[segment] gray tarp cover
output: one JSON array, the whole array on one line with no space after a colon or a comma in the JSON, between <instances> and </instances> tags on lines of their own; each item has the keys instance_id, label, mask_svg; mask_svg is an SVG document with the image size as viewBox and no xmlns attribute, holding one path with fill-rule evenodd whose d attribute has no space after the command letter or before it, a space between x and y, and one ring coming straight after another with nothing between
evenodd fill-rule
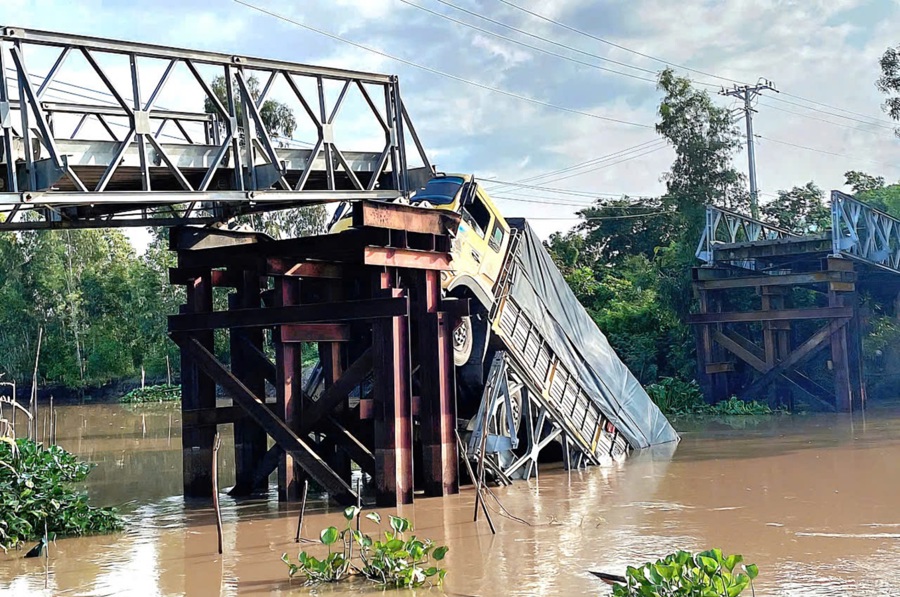
<instances>
[{"instance_id":1,"label":"gray tarp cover","mask_svg":"<svg viewBox=\"0 0 900 597\"><path fill-rule=\"evenodd\" d=\"M511 294L518 305L527 312L532 322L539 326L549 344L571 374L576 376L589 397L597 403L601 410L633 447L641 449L678 440L679 436L630 371L610 346L605 336L572 292L538 237L523 218L510 218L508 223L519 231L518 261L520 269L511 289Z\"/></svg>"}]
</instances>

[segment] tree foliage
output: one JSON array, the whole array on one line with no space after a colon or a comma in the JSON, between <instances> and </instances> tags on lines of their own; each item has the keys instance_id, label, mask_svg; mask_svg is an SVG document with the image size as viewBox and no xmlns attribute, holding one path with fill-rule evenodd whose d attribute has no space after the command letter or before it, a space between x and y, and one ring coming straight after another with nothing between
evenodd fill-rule
<instances>
[{"instance_id":1,"label":"tree foliage","mask_svg":"<svg viewBox=\"0 0 900 597\"><path fill-rule=\"evenodd\" d=\"M881 74L876 82L876 87L883 93L889 96L885 101L882 107L887 114L894 120L900 120L900 46L896 47L890 47L886 49L880 60L880 64ZM895 131L900 135L900 130Z\"/></svg>"},{"instance_id":2,"label":"tree foliage","mask_svg":"<svg viewBox=\"0 0 900 597\"><path fill-rule=\"evenodd\" d=\"M289 106L267 98L259 109L260 117L270 135L291 138L297 126L296 118ZM243 96L237 78L232 78L232 95L235 105L235 113L239 127L243 126L245 113ZM228 105L228 89L225 82L225 77L220 75L213 80L210 87L221 104L227 109ZM247 78L247 88L254 102L258 103L261 96L258 79L252 75ZM215 103L207 96L204 100L204 112L214 114L219 113Z\"/></svg>"},{"instance_id":3,"label":"tree foliage","mask_svg":"<svg viewBox=\"0 0 900 597\"><path fill-rule=\"evenodd\" d=\"M789 190L779 191L776 199L762 207L763 217L777 226L800 235L821 233L828 229L831 224L831 215L829 207L825 204L823 191L811 181L803 186L796 186Z\"/></svg>"}]
</instances>

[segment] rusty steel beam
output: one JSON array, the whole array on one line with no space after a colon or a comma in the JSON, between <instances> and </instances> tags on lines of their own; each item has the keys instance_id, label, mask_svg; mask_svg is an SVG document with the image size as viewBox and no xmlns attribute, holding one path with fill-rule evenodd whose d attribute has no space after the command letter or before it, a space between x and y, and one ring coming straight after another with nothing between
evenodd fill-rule
<instances>
[{"instance_id":1,"label":"rusty steel beam","mask_svg":"<svg viewBox=\"0 0 900 597\"><path fill-rule=\"evenodd\" d=\"M346 398L350 391L362 381L372 368L375 359L372 348L369 348L337 379L328 387L320 398L307 406L302 413L300 424L300 436L309 433L323 419L332 413L342 400Z\"/></svg>"},{"instance_id":2,"label":"rusty steel beam","mask_svg":"<svg viewBox=\"0 0 900 597\"><path fill-rule=\"evenodd\" d=\"M459 214L443 210L429 209L407 205L366 201L360 201L353 204L352 221L353 227L357 228L364 227L389 229L436 235L440 236L456 232L461 218Z\"/></svg>"},{"instance_id":3,"label":"rusty steel beam","mask_svg":"<svg viewBox=\"0 0 900 597\"><path fill-rule=\"evenodd\" d=\"M440 496L458 493L458 446L454 435L456 420L455 372L452 359L452 319L447 313L441 312L441 283L438 271L423 271L417 277L417 301L414 312L417 319L419 376L421 395L419 414L421 439L423 444L424 487L427 496Z\"/></svg>"},{"instance_id":4,"label":"rusty steel beam","mask_svg":"<svg viewBox=\"0 0 900 597\"><path fill-rule=\"evenodd\" d=\"M350 340L350 329L348 325L344 324L285 324L280 327L282 342L346 342Z\"/></svg>"},{"instance_id":5,"label":"rusty steel beam","mask_svg":"<svg viewBox=\"0 0 900 597\"><path fill-rule=\"evenodd\" d=\"M721 312L694 314L688 315L687 319L690 324L702 324L748 322L777 321L848 318L853 315L851 307L824 307L822 308L796 309L788 309L773 311L727 312Z\"/></svg>"},{"instance_id":6,"label":"rusty steel beam","mask_svg":"<svg viewBox=\"0 0 900 597\"><path fill-rule=\"evenodd\" d=\"M410 373L408 317L398 316L388 319L381 319L373 323L374 376L376 473L375 478L376 503L380 506L393 506L413 503L413 470ZM404 290L392 288L392 275L388 271L379 275L378 283L384 293L396 299L403 296Z\"/></svg>"},{"instance_id":7,"label":"rusty steel beam","mask_svg":"<svg viewBox=\"0 0 900 597\"><path fill-rule=\"evenodd\" d=\"M234 312L225 311L206 313L173 315L169 317L169 332L180 332L226 328L269 327L287 324L343 321L388 318L406 315L409 310L407 296L406 297L380 298L332 303L321 303L302 305L292 305L245 309Z\"/></svg>"},{"instance_id":8,"label":"rusty steel beam","mask_svg":"<svg viewBox=\"0 0 900 597\"><path fill-rule=\"evenodd\" d=\"M276 328L272 338L275 346L276 398L276 408L279 416L290 430L300 436L304 436L299 431L299 416L302 409L302 394L301 345L281 342L280 328ZM300 499L303 472L292 454L286 450L279 461L278 472L278 492L280 500L295 501ZM299 280L294 278L281 277L275 279L274 292L275 308L289 308L299 302Z\"/></svg>"},{"instance_id":9,"label":"rusty steel beam","mask_svg":"<svg viewBox=\"0 0 900 597\"><path fill-rule=\"evenodd\" d=\"M211 282L213 287L219 287L238 288L243 282L243 278L240 271L234 270L225 270L215 269L210 271L209 268L169 268L169 283L172 285L190 285L192 281L208 272L211 274Z\"/></svg>"},{"instance_id":10,"label":"rusty steel beam","mask_svg":"<svg viewBox=\"0 0 900 597\"><path fill-rule=\"evenodd\" d=\"M208 497L212 495L211 483L212 479L211 459L216 428L214 424L193 425L182 420L183 487L185 497ZM215 408L215 382L199 366L192 354L182 349L181 354L182 388L182 410ZM183 308L186 317L201 315L212 310L213 304L211 274L207 272L192 281L186 290L187 301ZM213 331L197 332L193 341L211 350L214 344Z\"/></svg>"},{"instance_id":11,"label":"rusty steel beam","mask_svg":"<svg viewBox=\"0 0 900 597\"><path fill-rule=\"evenodd\" d=\"M343 279L347 274L349 268L345 265L323 262L302 262L298 263L294 260L278 258L268 258L266 261L266 273L271 276L278 275L332 279Z\"/></svg>"},{"instance_id":12,"label":"rusty steel beam","mask_svg":"<svg viewBox=\"0 0 900 597\"><path fill-rule=\"evenodd\" d=\"M198 341L180 334L171 334L172 339L188 352L201 369L221 386L286 452L290 454L311 477L328 491L331 498L344 505L356 504L357 496L350 486L322 461L309 446L288 427L286 423L274 415L260 398L251 392Z\"/></svg>"},{"instance_id":13,"label":"rusty steel beam","mask_svg":"<svg viewBox=\"0 0 900 597\"><path fill-rule=\"evenodd\" d=\"M377 247L365 247L363 261L367 265L390 267L396 267L408 269L444 270L451 270L451 257L449 253L445 253L408 249Z\"/></svg>"}]
</instances>

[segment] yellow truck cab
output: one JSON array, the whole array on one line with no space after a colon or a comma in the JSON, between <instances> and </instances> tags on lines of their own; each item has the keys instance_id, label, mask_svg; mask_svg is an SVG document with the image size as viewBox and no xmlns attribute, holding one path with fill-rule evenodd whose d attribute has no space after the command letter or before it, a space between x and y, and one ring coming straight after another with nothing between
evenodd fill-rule
<instances>
[{"instance_id":1,"label":"yellow truck cab","mask_svg":"<svg viewBox=\"0 0 900 597\"><path fill-rule=\"evenodd\" d=\"M436 174L409 198L409 203L414 206L452 211L461 214L461 220L456 237L452 240L451 255L452 271L442 272L442 287L448 296L466 297L472 299L472 316L460 320L454 330L454 361L457 366L476 365L479 373L486 349L487 333L489 328L488 315L494 300L494 287L502 268L509 242L510 227L485 191L476 181L472 174ZM329 226L329 233L343 232L352 225L350 204L341 204L337 209Z\"/></svg>"}]
</instances>

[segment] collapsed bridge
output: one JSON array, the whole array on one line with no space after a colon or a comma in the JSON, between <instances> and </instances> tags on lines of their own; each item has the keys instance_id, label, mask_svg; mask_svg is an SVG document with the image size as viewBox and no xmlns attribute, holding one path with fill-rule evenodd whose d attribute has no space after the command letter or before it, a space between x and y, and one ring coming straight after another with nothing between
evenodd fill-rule
<instances>
[{"instance_id":1,"label":"collapsed bridge","mask_svg":"<svg viewBox=\"0 0 900 597\"><path fill-rule=\"evenodd\" d=\"M210 495L213 443L218 425L234 425L236 476L234 496L265 492L270 475L277 470L279 498L298 500L303 479L312 480L338 503L356 503L360 497L351 480L355 466L372 479L376 504L410 503L416 491L440 496L458 492L460 459L478 456L501 483L534 475L540 454L551 444L558 446L566 467L595 465L653 445L677 441L678 437L572 293L525 220L507 220L478 201L490 203L473 178L452 199L453 209L427 207L416 190L435 175L401 99L397 77L7 27L0 34L0 212L5 230L146 226L170 226L170 248L178 257L169 282L185 287L186 303L169 320L170 337L181 349L183 471L185 496ZM343 232L281 240L228 227L237 216L342 201L340 216L351 223ZM490 236L485 255L471 248L475 268L483 272L489 257L500 271L483 298L449 292L446 283L469 257L465 239L474 229ZM263 111L274 96L294 104L312 136L307 149L274 134ZM481 317L487 326L464 384L454 363L454 335L470 317ZM353 136L357 121L340 126L352 97L373 122L378 142ZM49 100L63 90L63 75L77 57L83 69L74 71L88 102ZM197 92L206 109L199 113L177 103L186 80ZM316 343L319 363L305 376L300 347ZM411 168L406 145L415 145L422 167ZM231 405L217 399L217 387L231 399ZM234 83L216 91L215 78ZM87 74L100 84L85 87ZM215 300L223 288L228 301Z\"/></svg>"}]
</instances>

